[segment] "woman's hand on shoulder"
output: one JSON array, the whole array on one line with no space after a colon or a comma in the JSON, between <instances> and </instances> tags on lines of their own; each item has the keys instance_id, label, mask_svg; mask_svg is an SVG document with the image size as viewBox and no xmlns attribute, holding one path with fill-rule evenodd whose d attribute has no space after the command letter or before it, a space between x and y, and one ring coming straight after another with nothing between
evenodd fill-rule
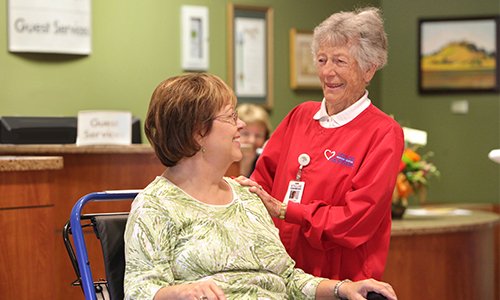
<instances>
[{"instance_id":1,"label":"woman's hand on shoulder","mask_svg":"<svg viewBox=\"0 0 500 300\"><path fill-rule=\"evenodd\" d=\"M278 217L280 213L281 202L276 199L270 195L256 182L244 176L240 176L234 179L243 186L248 186L250 192L255 193L261 200L265 206L267 210L272 217Z\"/></svg>"},{"instance_id":2,"label":"woman's hand on shoulder","mask_svg":"<svg viewBox=\"0 0 500 300\"><path fill-rule=\"evenodd\" d=\"M339 295L343 298L351 300L362 300L367 299L368 292L375 292L380 294L384 296L389 300L398 300L395 292L390 284L372 279L363 280L354 282L346 282L341 285L339 289Z\"/></svg>"},{"instance_id":3,"label":"woman's hand on shoulder","mask_svg":"<svg viewBox=\"0 0 500 300\"><path fill-rule=\"evenodd\" d=\"M259 187L259 184L256 182L244 176L239 176L233 179L238 182L240 185L250 187Z\"/></svg>"},{"instance_id":4,"label":"woman's hand on shoulder","mask_svg":"<svg viewBox=\"0 0 500 300\"><path fill-rule=\"evenodd\" d=\"M154 300L172 299L181 300L187 299L192 300L194 299L199 300L226 300L226 298L223 291L212 279L208 279L188 284L182 284L173 286L169 286L161 288L155 295Z\"/></svg>"}]
</instances>

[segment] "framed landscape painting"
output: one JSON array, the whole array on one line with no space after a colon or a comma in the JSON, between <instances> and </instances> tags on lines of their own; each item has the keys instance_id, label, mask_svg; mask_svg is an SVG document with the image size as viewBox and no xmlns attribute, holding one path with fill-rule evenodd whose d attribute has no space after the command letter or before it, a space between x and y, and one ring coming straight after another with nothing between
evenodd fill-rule
<instances>
[{"instance_id":1,"label":"framed landscape painting","mask_svg":"<svg viewBox=\"0 0 500 300\"><path fill-rule=\"evenodd\" d=\"M478 17L419 19L419 93L485 92L498 92L500 83L498 63L499 55L499 16Z\"/></svg>"}]
</instances>

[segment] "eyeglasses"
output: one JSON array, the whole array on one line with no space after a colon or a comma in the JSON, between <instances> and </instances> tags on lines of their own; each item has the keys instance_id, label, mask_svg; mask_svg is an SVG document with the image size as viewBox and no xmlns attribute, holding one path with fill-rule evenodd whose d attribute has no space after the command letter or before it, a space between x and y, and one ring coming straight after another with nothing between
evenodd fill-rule
<instances>
[{"instance_id":1,"label":"eyeglasses","mask_svg":"<svg viewBox=\"0 0 500 300\"><path fill-rule=\"evenodd\" d=\"M214 116L214 120L219 120L223 122L229 123L236 126L239 118L238 112L235 110L229 115L219 115L215 117Z\"/></svg>"}]
</instances>

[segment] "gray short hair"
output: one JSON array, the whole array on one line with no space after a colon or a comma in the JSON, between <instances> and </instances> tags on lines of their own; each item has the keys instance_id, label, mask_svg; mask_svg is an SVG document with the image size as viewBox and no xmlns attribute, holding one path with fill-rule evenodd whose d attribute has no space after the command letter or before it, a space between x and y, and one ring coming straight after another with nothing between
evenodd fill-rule
<instances>
[{"instance_id":1,"label":"gray short hair","mask_svg":"<svg viewBox=\"0 0 500 300\"><path fill-rule=\"evenodd\" d=\"M374 64L377 70L382 68L387 63L387 49L388 47L387 36L384 30L382 17L379 8L368 7L349 12L344 12L334 13L315 28L311 47L314 58L321 46L336 46L343 45L350 46L352 54L360 66L363 70L367 70Z\"/></svg>"}]
</instances>

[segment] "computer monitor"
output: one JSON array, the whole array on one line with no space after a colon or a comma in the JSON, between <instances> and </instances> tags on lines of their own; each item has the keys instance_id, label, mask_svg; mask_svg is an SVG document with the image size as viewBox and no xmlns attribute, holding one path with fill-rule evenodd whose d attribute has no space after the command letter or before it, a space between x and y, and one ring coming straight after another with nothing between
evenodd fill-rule
<instances>
[{"instance_id":1,"label":"computer monitor","mask_svg":"<svg viewBox=\"0 0 500 300\"><path fill-rule=\"evenodd\" d=\"M141 144L142 142L142 129L140 119L135 117L132 117L132 144Z\"/></svg>"},{"instance_id":2,"label":"computer monitor","mask_svg":"<svg viewBox=\"0 0 500 300\"><path fill-rule=\"evenodd\" d=\"M0 118L0 144L72 144L76 143L77 129L77 117L32 117L4 116ZM139 144L143 141L141 135L142 129L140 123L140 119L133 117L132 122L132 144Z\"/></svg>"},{"instance_id":3,"label":"computer monitor","mask_svg":"<svg viewBox=\"0 0 500 300\"><path fill-rule=\"evenodd\" d=\"M76 117L25 117L5 116L0 118L0 143L5 144L68 144L75 143L76 139L77 126Z\"/></svg>"}]
</instances>

